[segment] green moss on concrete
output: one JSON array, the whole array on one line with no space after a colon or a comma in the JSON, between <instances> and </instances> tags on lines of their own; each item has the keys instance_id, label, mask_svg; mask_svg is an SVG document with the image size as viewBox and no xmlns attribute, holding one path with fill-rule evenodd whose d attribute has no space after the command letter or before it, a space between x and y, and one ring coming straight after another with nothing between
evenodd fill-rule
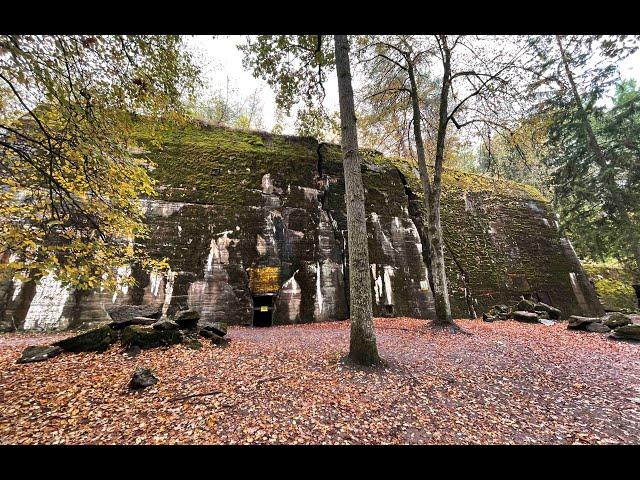
<instances>
[{"instance_id":1,"label":"green moss on concrete","mask_svg":"<svg viewBox=\"0 0 640 480\"><path fill-rule=\"evenodd\" d=\"M632 273L619 264L614 262L583 262L583 266L595 288L598 296L605 309L610 310L638 311L638 299L632 286L635 281Z\"/></svg>"},{"instance_id":2,"label":"green moss on concrete","mask_svg":"<svg viewBox=\"0 0 640 480\"><path fill-rule=\"evenodd\" d=\"M313 139L240 131L194 123L169 127L162 133L159 147L152 137L147 138L147 157L157 164L152 176L158 181L160 199L200 204L186 205L179 212L182 229L179 240L175 235L175 218L155 218L150 244L157 244L158 254L166 254L178 270L199 274L209 252L211 233L232 230L228 238L239 239L238 247L230 246L231 256L245 265L272 266L259 264L254 240L264 221L263 175L269 174L283 207L299 209L285 214L284 219L311 240L318 221L318 211L310 208L307 189L325 189L322 208L330 212L339 236L346 229L342 153L339 145L319 144ZM576 302L568 280L569 273L578 271L563 249L553 213L547 200L534 187L475 174L446 169L443 174L442 219L447 247L445 252L454 316L467 316L465 288L473 293L477 313L497 303L513 303L523 292L520 283L528 283L530 292L551 295L557 307L567 310ZM407 218L406 208L418 226L424 215L422 190L416 163L410 160L386 157L375 151L362 150L367 213L376 212L384 229L397 219ZM283 253L281 278L289 278L300 266L300 261L315 261L313 244L300 243L295 252ZM370 235L370 262L383 264L388 261L378 239ZM248 282L247 272L228 268L232 282ZM193 276L181 275L178 282L190 282ZM164 240L167 235L174 236L168 246ZM405 182L411 192L409 199L404 187ZM186 293L179 284L175 292Z\"/></svg>"},{"instance_id":3,"label":"green moss on concrete","mask_svg":"<svg viewBox=\"0 0 640 480\"><path fill-rule=\"evenodd\" d=\"M156 166L151 175L158 183L159 198L166 200L223 205L254 205L260 203L263 175L269 173L274 183L282 185L292 184L303 185L308 183L315 173L317 160L316 149L318 144L314 139L273 135L262 132L251 132L211 126L197 122L168 125L158 131L159 138L152 134L140 133L139 138L147 156Z\"/></svg>"}]
</instances>

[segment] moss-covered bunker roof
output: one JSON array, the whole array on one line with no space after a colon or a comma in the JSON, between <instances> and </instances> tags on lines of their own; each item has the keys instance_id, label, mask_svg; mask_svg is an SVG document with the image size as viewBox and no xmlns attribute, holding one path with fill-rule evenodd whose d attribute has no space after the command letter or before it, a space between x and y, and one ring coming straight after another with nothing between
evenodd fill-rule
<instances>
[{"instance_id":1,"label":"moss-covered bunker roof","mask_svg":"<svg viewBox=\"0 0 640 480\"><path fill-rule=\"evenodd\" d=\"M141 132L139 139L145 151L145 156L156 165L152 175L157 182L162 197L168 200L233 205L254 205L259 201L263 175L269 173L276 185L285 186L289 184L313 186L310 168L317 172L319 143L314 138L279 135L258 131L244 131L194 121L180 124L163 124L153 135ZM445 196L448 192L472 193L489 192L493 195L526 200L547 201L535 187L506 180L445 168L443 174L443 188ZM419 196L421 191L416 161L394 157L388 157L372 150L362 149L363 162L369 171L399 170L413 191ZM326 171L336 173L336 168L341 161L340 145L323 143L322 160Z\"/></svg>"}]
</instances>

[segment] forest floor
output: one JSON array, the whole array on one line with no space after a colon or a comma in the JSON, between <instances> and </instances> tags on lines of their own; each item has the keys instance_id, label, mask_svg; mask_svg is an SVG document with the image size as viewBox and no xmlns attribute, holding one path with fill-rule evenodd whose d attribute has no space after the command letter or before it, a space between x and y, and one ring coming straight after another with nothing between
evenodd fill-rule
<instances>
[{"instance_id":1,"label":"forest floor","mask_svg":"<svg viewBox=\"0 0 640 480\"><path fill-rule=\"evenodd\" d=\"M640 443L640 344L609 340L607 335L566 330L566 322L548 326L510 321L490 323L472 319L458 322L471 336L429 331L424 320L396 319L375 319L379 349L388 366L381 368L356 368L341 361L348 348L349 324L344 322L263 328L229 327L229 347L216 347L203 339L203 348L194 351L183 345L145 351L129 360L116 345L105 353L63 354L48 361L28 364L14 363L27 345L49 343L69 334L0 334L0 443L182 444L257 443L296 444L370 444L423 443L427 444ZM150 367L160 382L142 391L130 392L126 386L136 366Z\"/></svg>"}]
</instances>

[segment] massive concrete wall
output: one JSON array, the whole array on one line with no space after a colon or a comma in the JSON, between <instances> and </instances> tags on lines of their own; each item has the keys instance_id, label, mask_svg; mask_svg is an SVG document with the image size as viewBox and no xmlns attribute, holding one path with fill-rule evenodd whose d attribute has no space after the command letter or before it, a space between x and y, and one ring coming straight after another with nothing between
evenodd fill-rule
<instances>
[{"instance_id":1,"label":"massive concrete wall","mask_svg":"<svg viewBox=\"0 0 640 480\"><path fill-rule=\"evenodd\" d=\"M339 146L319 144L314 139L281 136L189 124L165 131L161 148L151 147L140 155L153 161L152 174L158 181L159 198L144 200L151 237L145 242L153 257L168 257L172 271L161 275L132 271L139 284L113 292L67 292L51 277L37 285L0 285L0 321L7 327L21 310L27 316L15 326L27 329L68 328L107 318L105 308L115 304L156 304L169 314L178 309L197 308L205 319L223 320L235 324L252 324L255 295L273 295L274 324L348 319L348 286L346 218ZM567 314L591 314L601 308L568 241L560 237L552 210L536 191L525 186L447 170L444 177L443 214L452 305L456 317L466 317L493 304L514 302L524 293L559 306ZM434 312L426 269L428 254L422 227L423 206L416 169L406 161L386 158L374 152L364 152L363 178L365 182L374 315L430 318Z\"/></svg>"}]
</instances>

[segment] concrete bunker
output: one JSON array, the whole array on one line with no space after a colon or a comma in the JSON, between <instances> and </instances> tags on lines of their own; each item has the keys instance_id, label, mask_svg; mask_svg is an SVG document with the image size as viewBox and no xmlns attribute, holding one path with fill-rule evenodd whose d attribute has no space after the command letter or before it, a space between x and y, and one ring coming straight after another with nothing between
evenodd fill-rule
<instances>
[{"instance_id":1,"label":"concrete bunker","mask_svg":"<svg viewBox=\"0 0 640 480\"><path fill-rule=\"evenodd\" d=\"M161 304L164 312L188 308L198 309L204 321L223 321L238 325L275 325L349 319L349 287L347 222L341 146L321 143L309 137L293 137L234 130L196 123L169 127L160 149L152 139L140 138L147 152L140 155L156 163L152 175L158 183L158 198L143 199L146 221L152 234L142 242L152 258L168 258L173 274L161 280L157 275L143 279L138 286L110 292L98 289L65 296L55 282L40 282L41 294L32 302L35 291L25 287L18 293L18 281L0 282L0 329L66 329L107 319L106 309L118 304ZM547 200L529 186L447 169L443 174L442 221L448 244L445 254L452 312L456 319L482 312L492 305L516 302L522 293L533 294L561 309L565 314L598 314L602 308L568 240L553 225L554 215ZM428 260L419 175L413 162L363 150L363 182L365 186L369 248L374 316L433 318L434 311L426 267ZM30 310L29 322L14 322L15 318L24 318ZM573 282L578 284L582 298L578 299Z\"/></svg>"}]
</instances>

